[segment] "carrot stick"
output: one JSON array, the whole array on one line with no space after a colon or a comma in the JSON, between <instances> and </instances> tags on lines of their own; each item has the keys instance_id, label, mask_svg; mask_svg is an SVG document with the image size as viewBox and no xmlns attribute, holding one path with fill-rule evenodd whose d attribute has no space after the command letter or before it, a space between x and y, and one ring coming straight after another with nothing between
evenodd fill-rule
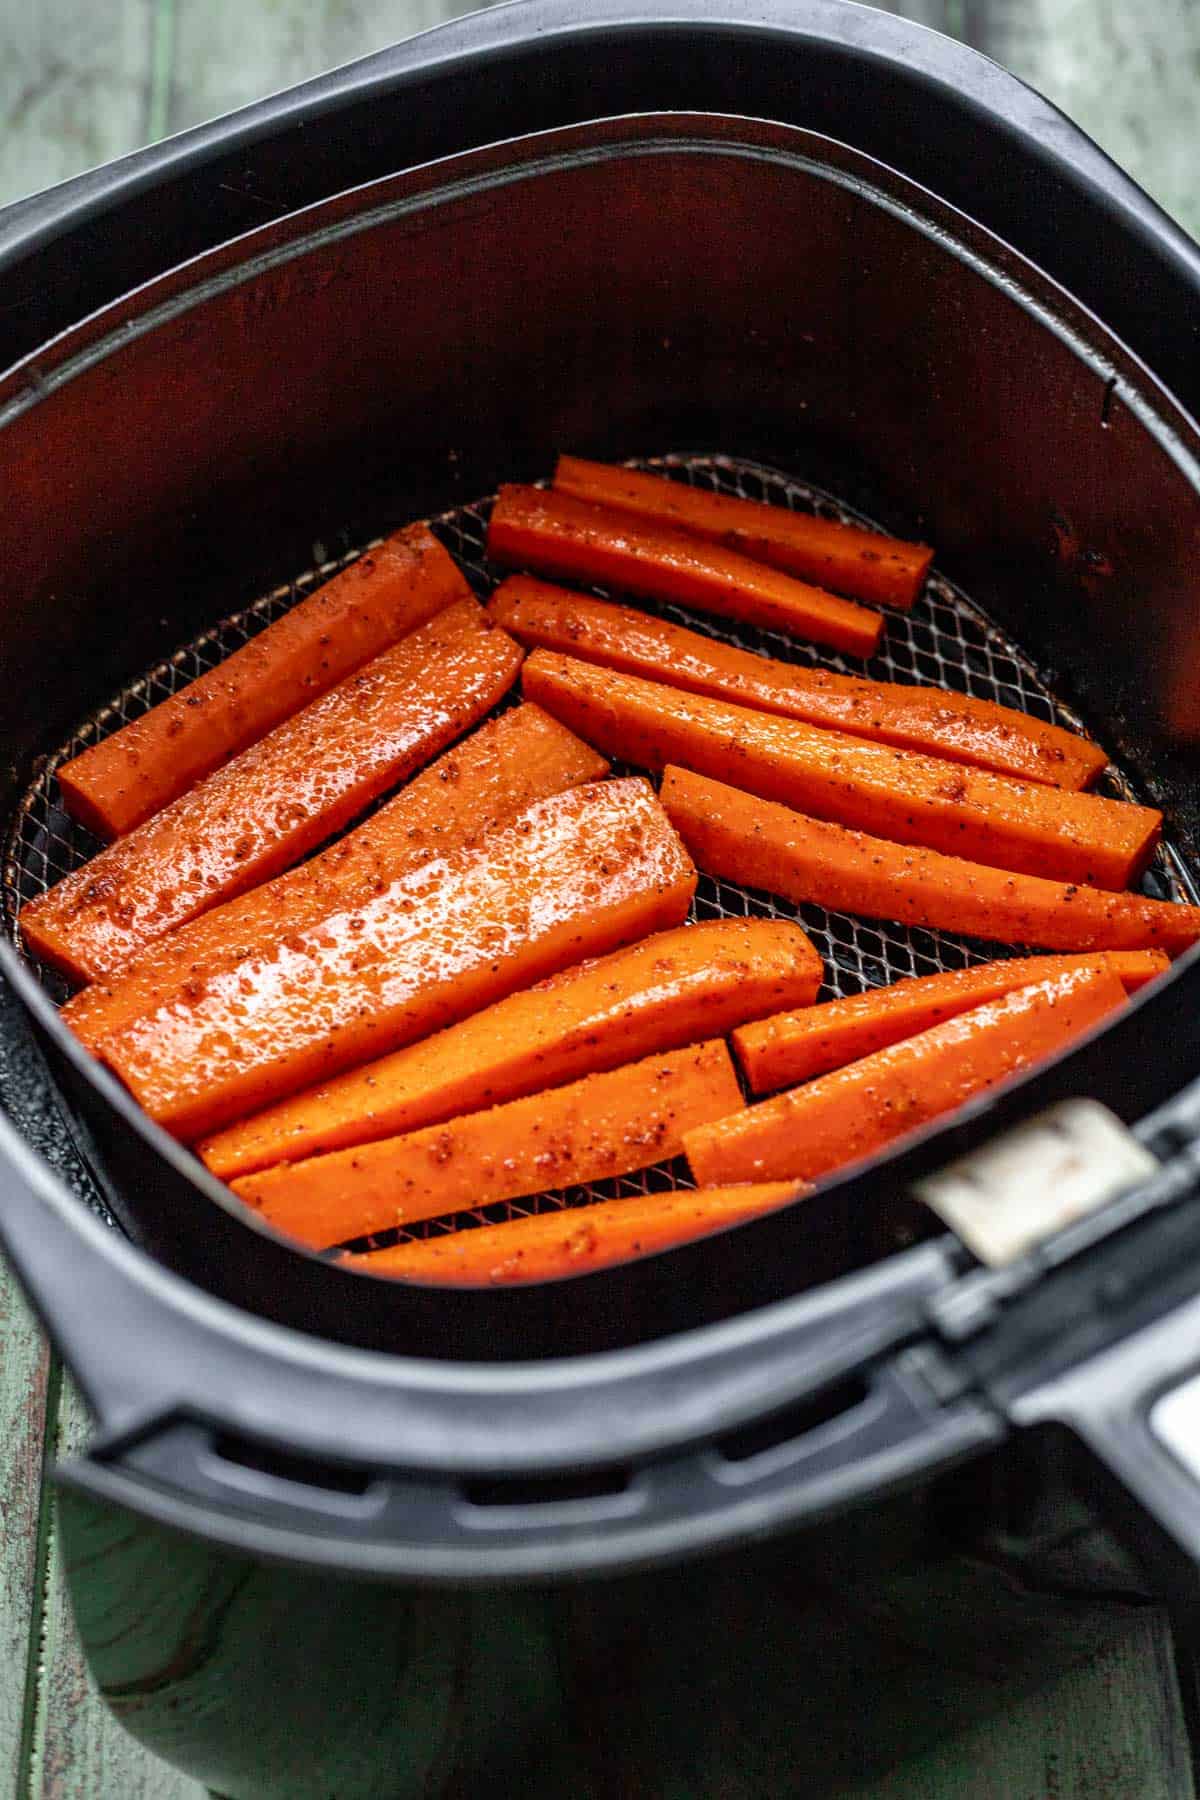
<instances>
[{"instance_id":1,"label":"carrot stick","mask_svg":"<svg viewBox=\"0 0 1200 1800\"><path fill-rule=\"evenodd\" d=\"M1097 952L1092 956L1052 956L1017 958L905 981L747 1024L732 1032L736 1055L752 1092L763 1093L805 1081L852 1062L1031 983L1078 969L1110 970L1130 993L1170 967L1167 958L1157 951Z\"/></svg>"},{"instance_id":2,"label":"carrot stick","mask_svg":"<svg viewBox=\"0 0 1200 1800\"><path fill-rule=\"evenodd\" d=\"M883 617L720 546L704 544L689 534L532 487L502 485L492 513L487 542L488 555L497 561L560 577L610 585L632 594L667 600L827 644L856 657L867 658L876 650L883 628Z\"/></svg>"},{"instance_id":3,"label":"carrot stick","mask_svg":"<svg viewBox=\"0 0 1200 1800\"><path fill-rule=\"evenodd\" d=\"M364 904L335 913L207 981L196 998L169 1004L101 1040L98 1051L153 1116L181 1138L193 1139L309 1084L408 1043L565 966L683 921L694 889L695 872L646 781L626 779L581 786L536 803L481 843L407 873Z\"/></svg>"},{"instance_id":4,"label":"carrot stick","mask_svg":"<svg viewBox=\"0 0 1200 1800\"><path fill-rule=\"evenodd\" d=\"M637 610L579 595L528 576L515 575L502 582L489 603L490 614L525 645L542 647L687 691L1015 776L1073 790L1085 789L1107 765L1106 753L1088 740L1008 708L938 688L876 682L784 662L740 650Z\"/></svg>"},{"instance_id":5,"label":"carrot stick","mask_svg":"<svg viewBox=\"0 0 1200 1800\"><path fill-rule=\"evenodd\" d=\"M968 1098L1063 1048L1125 1002L1125 991L1118 977L1108 969L1080 968L1034 983L716 1123L695 1128L685 1136L685 1153L700 1185L796 1178L813 1180L873 1154L903 1135L956 1108Z\"/></svg>"},{"instance_id":6,"label":"carrot stick","mask_svg":"<svg viewBox=\"0 0 1200 1800\"><path fill-rule=\"evenodd\" d=\"M770 890L795 902L812 901L831 909L952 931L998 942L1060 950L1158 949L1174 957L1200 938L1200 908L1008 873L928 850L903 846L812 818L683 770L670 768L662 785L662 802L699 866L714 876Z\"/></svg>"},{"instance_id":7,"label":"carrot stick","mask_svg":"<svg viewBox=\"0 0 1200 1800\"><path fill-rule=\"evenodd\" d=\"M87 1047L94 1049L103 1036L172 1000L198 992L206 979L272 947L283 928L293 933L335 912L361 903L404 872L475 841L540 798L604 776L607 762L538 708L527 703L480 727L429 767L367 821L314 858L154 941L117 975L84 988L63 1007L63 1017Z\"/></svg>"},{"instance_id":8,"label":"carrot stick","mask_svg":"<svg viewBox=\"0 0 1200 1800\"><path fill-rule=\"evenodd\" d=\"M504 1224L457 1231L367 1254L345 1254L337 1265L361 1273L425 1285L483 1287L551 1281L592 1272L649 1256L772 1211L806 1196L809 1190L805 1183L787 1182L661 1193L624 1198L517 1219Z\"/></svg>"},{"instance_id":9,"label":"carrot stick","mask_svg":"<svg viewBox=\"0 0 1200 1800\"><path fill-rule=\"evenodd\" d=\"M130 831L410 631L420 627L455 601L470 597L470 588L446 551L422 523L397 532L342 571L209 672L58 769L57 778L66 811L106 841Z\"/></svg>"},{"instance_id":10,"label":"carrot stick","mask_svg":"<svg viewBox=\"0 0 1200 1800\"><path fill-rule=\"evenodd\" d=\"M679 1154L685 1131L727 1116L744 1105L726 1044L718 1039L585 1077L580 1081L420 1130L244 1177L232 1183L235 1192L280 1232L316 1250L385 1229L564 1186L589 1183L627 1174Z\"/></svg>"},{"instance_id":11,"label":"carrot stick","mask_svg":"<svg viewBox=\"0 0 1200 1800\"><path fill-rule=\"evenodd\" d=\"M1113 888L1125 887L1147 863L1161 832L1161 813L1129 803L1027 783L725 703L537 649L527 660L522 690L597 748L651 770L674 763L816 815L900 841L920 844L999 867Z\"/></svg>"},{"instance_id":12,"label":"carrot stick","mask_svg":"<svg viewBox=\"0 0 1200 1800\"><path fill-rule=\"evenodd\" d=\"M553 482L554 491L666 524L786 571L829 590L871 603L909 610L919 595L934 555L929 547L782 507L716 493L659 476L564 455L559 458Z\"/></svg>"},{"instance_id":13,"label":"carrot stick","mask_svg":"<svg viewBox=\"0 0 1200 1800\"><path fill-rule=\"evenodd\" d=\"M19 920L30 951L78 982L114 973L155 938L280 872L339 829L374 798L425 762L487 712L515 678L522 654L508 635L495 628L473 599L456 604L387 651L187 793L25 907Z\"/></svg>"},{"instance_id":14,"label":"carrot stick","mask_svg":"<svg viewBox=\"0 0 1200 1800\"><path fill-rule=\"evenodd\" d=\"M275 1164L403 1133L714 1035L785 1004L801 1007L814 1001L822 979L822 960L800 927L780 920L732 919L682 927L564 971L435 1035L296 1096L201 1143L197 1150L212 1172L226 1179Z\"/></svg>"}]
</instances>

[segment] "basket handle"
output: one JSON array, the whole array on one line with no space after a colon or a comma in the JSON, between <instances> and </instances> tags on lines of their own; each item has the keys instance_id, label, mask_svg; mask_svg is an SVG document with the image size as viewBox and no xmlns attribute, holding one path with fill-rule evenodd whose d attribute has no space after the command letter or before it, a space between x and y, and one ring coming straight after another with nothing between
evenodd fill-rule
<instances>
[{"instance_id":1,"label":"basket handle","mask_svg":"<svg viewBox=\"0 0 1200 1800\"><path fill-rule=\"evenodd\" d=\"M1153 1562L1167 1565L1173 1587L1182 1579L1195 1595L1200 1588L1200 1298L1193 1298L1008 1406L1014 1425L1064 1425L1092 1455L1134 1545Z\"/></svg>"},{"instance_id":2,"label":"basket handle","mask_svg":"<svg viewBox=\"0 0 1200 1800\"><path fill-rule=\"evenodd\" d=\"M629 1570L799 1527L865 1499L902 1488L982 1452L1005 1434L999 1416L966 1394L939 1405L910 1356L918 1350L879 1364L847 1387L825 1391L812 1414L806 1406L740 1433L725 1434L637 1467L480 1477L434 1473L334 1469L250 1440L218 1435L202 1420L176 1419L110 1456L100 1449L59 1469L58 1479L106 1503L127 1506L169 1527L196 1532L234 1552L388 1578L461 1583L528 1582Z\"/></svg>"}]
</instances>

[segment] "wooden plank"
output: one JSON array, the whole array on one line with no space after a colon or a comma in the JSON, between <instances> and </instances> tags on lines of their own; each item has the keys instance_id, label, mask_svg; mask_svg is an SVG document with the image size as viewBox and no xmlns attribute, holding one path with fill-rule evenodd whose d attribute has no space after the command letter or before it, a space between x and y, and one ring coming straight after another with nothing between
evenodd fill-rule
<instances>
[{"instance_id":1,"label":"wooden plank","mask_svg":"<svg viewBox=\"0 0 1200 1800\"><path fill-rule=\"evenodd\" d=\"M49 1358L43 1337L9 1269L0 1263L0 1577L0 1793L16 1794L26 1728L25 1705L27 1677L37 1657L36 1625L41 1582L38 1527L43 1481L42 1448L48 1390Z\"/></svg>"},{"instance_id":2,"label":"wooden plank","mask_svg":"<svg viewBox=\"0 0 1200 1800\"><path fill-rule=\"evenodd\" d=\"M1067 1670L1038 1691L1007 1702L972 1728L941 1742L889 1774L853 1789L850 1800L1021 1800L1192 1800L1195 1790L1166 1616L1149 1608L1127 1633L1086 1663Z\"/></svg>"},{"instance_id":3,"label":"wooden plank","mask_svg":"<svg viewBox=\"0 0 1200 1800\"><path fill-rule=\"evenodd\" d=\"M39 190L132 149L143 140L148 104L153 0L36 0L32 3L0 7L0 205Z\"/></svg>"},{"instance_id":4,"label":"wooden plank","mask_svg":"<svg viewBox=\"0 0 1200 1800\"><path fill-rule=\"evenodd\" d=\"M179 0L175 29L175 73L169 117L172 130L216 116L477 8L479 0L324 0L273 0L273 4L248 6L245 0Z\"/></svg>"},{"instance_id":5,"label":"wooden plank","mask_svg":"<svg viewBox=\"0 0 1200 1800\"><path fill-rule=\"evenodd\" d=\"M121 1727L100 1698L82 1660L63 1578L61 1544L51 1519L41 1661L34 1708L26 1792L39 1800L152 1800L202 1800L207 1790L150 1754ZM87 1410L72 1383L64 1379L56 1435L56 1456L70 1456L85 1444L90 1428Z\"/></svg>"}]
</instances>

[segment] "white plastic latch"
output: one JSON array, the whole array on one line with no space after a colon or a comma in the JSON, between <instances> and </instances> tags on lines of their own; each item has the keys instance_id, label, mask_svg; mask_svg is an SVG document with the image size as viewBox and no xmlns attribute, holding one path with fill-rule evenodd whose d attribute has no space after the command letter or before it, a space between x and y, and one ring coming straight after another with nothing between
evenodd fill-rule
<instances>
[{"instance_id":1,"label":"white plastic latch","mask_svg":"<svg viewBox=\"0 0 1200 1800\"><path fill-rule=\"evenodd\" d=\"M938 1214L984 1264L1003 1266L1153 1173L1159 1166L1155 1158L1107 1108L1092 1100L1073 1100L1059 1104L914 1185L915 1195Z\"/></svg>"}]
</instances>

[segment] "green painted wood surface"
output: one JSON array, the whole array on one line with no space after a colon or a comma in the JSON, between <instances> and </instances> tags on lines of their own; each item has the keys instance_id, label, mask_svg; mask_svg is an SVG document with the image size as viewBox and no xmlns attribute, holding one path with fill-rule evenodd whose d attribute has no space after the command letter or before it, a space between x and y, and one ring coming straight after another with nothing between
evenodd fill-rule
<instances>
[{"instance_id":1,"label":"green painted wood surface","mask_svg":"<svg viewBox=\"0 0 1200 1800\"><path fill-rule=\"evenodd\" d=\"M118 1722L99 1698L79 1654L63 1578L60 1542L51 1506L46 1535L45 1581L36 1687L32 1692L26 1781L31 1800L163 1800L204 1800L205 1789L147 1752ZM56 1410L55 1457L66 1458L84 1446L90 1427L87 1409L70 1380L62 1381Z\"/></svg>"},{"instance_id":2,"label":"green painted wood surface","mask_svg":"<svg viewBox=\"0 0 1200 1800\"><path fill-rule=\"evenodd\" d=\"M43 1338L16 1284L5 1271L0 1271L0 1794L16 1793L26 1740L25 1699L31 1666L36 1661L39 1581L39 1519L42 1498L43 1440L49 1381L49 1358Z\"/></svg>"},{"instance_id":3,"label":"green painted wood surface","mask_svg":"<svg viewBox=\"0 0 1200 1800\"><path fill-rule=\"evenodd\" d=\"M456 0L0 0L0 204L468 9ZM0 1267L0 1794L80 1800L195 1800L202 1790L141 1750L99 1703L79 1660L63 1587L52 1513L43 1505L45 1452L69 1451L86 1436L86 1415L69 1383L61 1391L46 1349L10 1276ZM858 1800L1190 1800L1194 1790L1169 1630L1160 1613L1142 1613L1125 1636L1033 1693L1003 1697L977 1721L852 1792ZM1003 61L1071 114L1189 228L1200 232L1200 196L1192 175L1200 122L1200 6L1193 0L1122 6L1110 0L902 0L889 8L960 36ZM962 1680L986 1683L987 1673L975 1667Z\"/></svg>"}]
</instances>

